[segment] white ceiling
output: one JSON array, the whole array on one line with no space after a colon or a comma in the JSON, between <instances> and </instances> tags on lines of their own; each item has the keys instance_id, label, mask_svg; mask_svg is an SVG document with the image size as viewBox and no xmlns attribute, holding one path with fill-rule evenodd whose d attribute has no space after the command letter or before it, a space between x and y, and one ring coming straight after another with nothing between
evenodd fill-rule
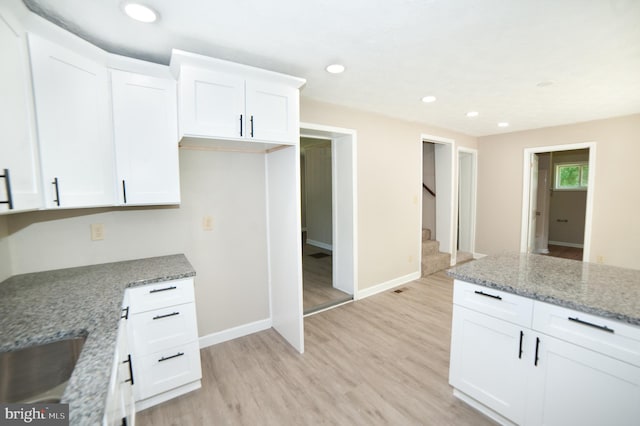
<instances>
[{"instance_id":1,"label":"white ceiling","mask_svg":"<svg viewBox=\"0 0 640 426\"><path fill-rule=\"evenodd\" d=\"M29 8L111 52L168 64L172 47L307 78L302 96L433 125L477 136L564 124L640 112L640 0L206 0L140 0L156 9L162 17L154 25L132 21L121 12L122 0L23 0ZM326 64L342 62L348 70L339 76L324 72ZM429 105L420 102L424 95L436 95L437 101ZM481 114L472 120L464 114L474 109ZM498 129L498 121L508 121L511 127ZM553 81L548 87L537 87L542 81Z\"/></svg>"}]
</instances>

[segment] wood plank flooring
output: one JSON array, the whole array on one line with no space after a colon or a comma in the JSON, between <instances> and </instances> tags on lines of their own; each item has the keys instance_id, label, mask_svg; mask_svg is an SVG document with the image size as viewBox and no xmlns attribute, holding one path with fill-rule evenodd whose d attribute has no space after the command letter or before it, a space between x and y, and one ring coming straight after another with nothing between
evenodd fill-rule
<instances>
[{"instance_id":1,"label":"wood plank flooring","mask_svg":"<svg viewBox=\"0 0 640 426\"><path fill-rule=\"evenodd\" d=\"M203 388L138 414L138 425L166 426L171 425L404 425L485 425L494 424L491 420L455 398L448 383L448 376L452 298L452 280L441 272L405 285L401 293L386 292L305 318L305 354L298 354L273 329L202 349Z\"/></svg>"},{"instance_id":2,"label":"wood plank flooring","mask_svg":"<svg viewBox=\"0 0 640 426\"><path fill-rule=\"evenodd\" d=\"M562 258L583 261L583 249L581 248L553 245L549 244L548 246L549 252L547 256L557 257Z\"/></svg>"},{"instance_id":3,"label":"wood plank flooring","mask_svg":"<svg viewBox=\"0 0 640 426\"><path fill-rule=\"evenodd\" d=\"M305 314L316 310L352 299L351 295L343 292L333 287L332 282L332 257L330 251L320 248L305 244L303 248L302 265L303 263L303 309ZM321 253L328 254L329 256L317 258L312 255Z\"/></svg>"}]
</instances>

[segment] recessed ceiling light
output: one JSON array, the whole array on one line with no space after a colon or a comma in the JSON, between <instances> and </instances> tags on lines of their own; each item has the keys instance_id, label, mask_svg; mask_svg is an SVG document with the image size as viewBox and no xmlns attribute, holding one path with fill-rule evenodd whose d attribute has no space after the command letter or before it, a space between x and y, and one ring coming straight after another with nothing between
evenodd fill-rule
<instances>
[{"instance_id":1,"label":"recessed ceiling light","mask_svg":"<svg viewBox=\"0 0 640 426\"><path fill-rule=\"evenodd\" d=\"M471 111L466 113L466 116L471 118L476 117L480 114L476 111Z\"/></svg>"},{"instance_id":2,"label":"recessed ceiling light","mask_svg":"<svg viewBox=\"0 0 640 426\"><path fill-rule=\"evenodd\" d=\"M141 4L135 3L128 3L124 5L124 10L127 15L131 18L138 21L146 23L151 23L157 21L158 15L154 10L147 6Z\"/></svg>"},{"instance_id":3,"label":"recessed ceiling light","mask_svg":"<svg viewBox=\"0 0 640 426\"><path fill-rule=\"evenodd\" d=\"M333 74L339 74L345 71L345 69L344 65L340 64L331 64L326 67L326 71Z\"/></svg>"},{"instance_id":4,"label":"recessed ceiling light","mask_svg":"<svg viewBox=\"0 0 640 426\"><path fill-rule=\"evenodd\" d=\"M430 95L422 98L422 102L427 103L431 103L435 101L436 101L436 97L431 95Z\"/></svg>"},{"instance_id":5,"label":"recessed ceiling light","mask_svg":"<svg viewBox=\"0 0 640 426\"><path fill-rule=\"evenodd\" d=\"M508 122L499 122L498 125L498 127L502 127L502 128L510 126Z\"/></svg>"}]
</instances>

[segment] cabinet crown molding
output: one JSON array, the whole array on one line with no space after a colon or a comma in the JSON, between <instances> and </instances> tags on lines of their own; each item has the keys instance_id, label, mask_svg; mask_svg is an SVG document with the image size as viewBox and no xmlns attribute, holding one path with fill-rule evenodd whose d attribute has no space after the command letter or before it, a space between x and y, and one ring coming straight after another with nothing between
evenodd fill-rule
<instances>
[{"instance_id":1,"label":"cabinet crown molding","mask_svg":"<svg viewBox=\"0 0 640 426\"><path fill-rule=\"evenodd\" d=\"M294 87L298 89L306 84L306 79L250 66L227 61L198 54L177 49L172 49L170 64L170 69L176 80L179 76L181 67L186 66L204 69L208 69L231 74L239 74L246 78L265 80L276 83Z\"/></svg>"}]
</instances>

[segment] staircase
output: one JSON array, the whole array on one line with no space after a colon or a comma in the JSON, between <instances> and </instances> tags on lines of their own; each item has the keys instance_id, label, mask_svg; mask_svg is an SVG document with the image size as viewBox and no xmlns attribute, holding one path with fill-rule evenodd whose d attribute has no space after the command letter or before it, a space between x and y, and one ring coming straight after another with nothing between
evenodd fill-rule
<instances>
[{"instance_id":1,"label":"staircase","mask_svg":"<svg viewBox=\"0 0 640 426\"><path fill-rule=\"evenodd\" d=\"M439 251L440 242L431 239L431 230L422 228L422 277L427 276L450 267L451 257L450 253L443 253Z\"/></svg>"}]
</instances>

